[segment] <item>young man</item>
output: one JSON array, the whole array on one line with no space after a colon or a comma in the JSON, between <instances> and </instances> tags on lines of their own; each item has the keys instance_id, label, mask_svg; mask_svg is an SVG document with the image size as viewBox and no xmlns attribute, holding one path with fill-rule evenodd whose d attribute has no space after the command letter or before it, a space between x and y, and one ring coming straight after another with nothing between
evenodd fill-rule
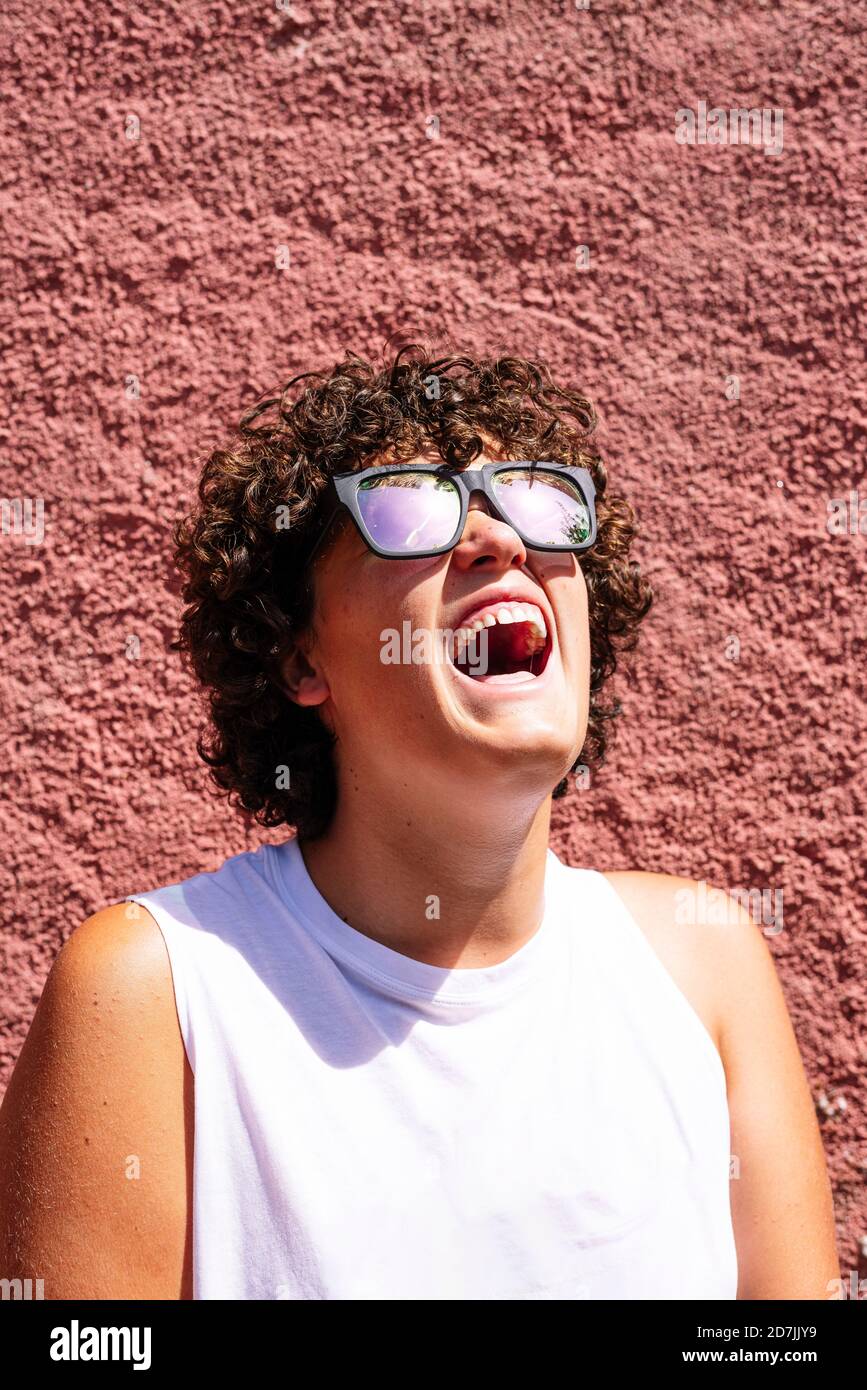
<instances>
[{"instance_id":1,"label":"young man","mask_svg":"<svg viewBox=\"0 0 867 1390\"><path fill-rule=\"evenodd\" d=\"M211 741L199 747L218 785L264 825L295 827L298 836L230 858L217 869L103 909L73 931L52 969L0 1114L0 1274L43 1277L46 1298L423 1299L827 1299L839 1274L828 1176L810 1092L767 942L742 909L686 925L683 901L704 902L697 882L650 872L598 872L588 843L581 866L566 866L548 847L551 810L576 768L600 761L614 707L601 700L620 650L634 644L651 592L629 556L634 520L592 448L593 408L522 358L435 360L415 346L380 370L352 356L299 392L261 403L242 422L242 439L206 463L196 509L175 532L186 602L180 644L210 699ZM277 422L253 426L275 404Z\"/></svg>"}]
</instances>

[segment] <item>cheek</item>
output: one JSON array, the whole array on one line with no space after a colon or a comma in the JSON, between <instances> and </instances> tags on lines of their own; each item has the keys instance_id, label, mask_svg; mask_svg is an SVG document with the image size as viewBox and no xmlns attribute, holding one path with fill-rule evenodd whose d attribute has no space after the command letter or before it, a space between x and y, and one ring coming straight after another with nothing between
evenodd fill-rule
<instances>
[{"instance_id":1,"label":"cheek","mask_svg":"<svg viewBox=\"0 0 867 1390\"><path fill-rule=\"evenodd\" d=\"M589 625L587 588L583 573L579 570L568 577L562 576L553 579L549 584L549 590L553 601L559 629L573 651L589 656Z\"/></svg>"},{"instance_id":2,"label":"cheek","mask_svg":"<svg viewBox=\"0 0 867 1390\"><path fill-rule=\"evenodd\" d=\"M441 559L402 562L370 557L356 566L351 579L332 599L323 615L323 633L328 633L328 650L332 661L343 663L345 652L354 652L353 667L378 686L395 676L396 666L401 665L409 680L416 669L410 658L429 620L424 615L436 611L437 576L433 571L442 567ZM427 592L433 590L433 599Z\"/></svg>"},{"instance_id":3,"label":"cheek","mask_svg":"<svg viewBox=\"0 0 867 1390\"><path fill-rule=\"evenodd\" d=\"M414 680L415 667L404 664L404 652L412 653L411 622L407 633L403 631L404 618L399 603L389 604L380 589L373 595L361 590L356 594L335 595L322 611L322 640L320 651L331 695L339 709L361 712L375 708L380 715L389 706L399 703Z\"/></svg>"},{"instance_id":4,"label":"cheek","mask_svg":"<svg viewBox=\"0 0 867 1390\"><path fill-rule=\"evenodd\" d=\"M588 605L588 597L585 583L582 578L580 587L578 603L578 615L577 620L579 628L579 641L581 650L589 662L590 650L590 639Z\"/></svg>"}]
</instances>

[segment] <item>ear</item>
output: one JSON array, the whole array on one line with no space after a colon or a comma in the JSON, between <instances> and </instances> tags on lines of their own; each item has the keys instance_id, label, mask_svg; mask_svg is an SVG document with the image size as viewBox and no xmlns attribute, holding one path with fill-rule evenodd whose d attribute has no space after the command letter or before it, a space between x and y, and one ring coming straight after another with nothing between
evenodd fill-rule
<instances>
[{"instance_id":1,"label":"ear","mask_svg":"<svg viewBox=\"0 0 867 1390\"><path fill-rule=\"evenodd\" d=\"M315 664L311 665L304 650L297 644L292 652L284 658L281 665L282 685L290 699L302 706L319 706L330 698L330 689L323 675Z\"/></svg>"}]
</instances>

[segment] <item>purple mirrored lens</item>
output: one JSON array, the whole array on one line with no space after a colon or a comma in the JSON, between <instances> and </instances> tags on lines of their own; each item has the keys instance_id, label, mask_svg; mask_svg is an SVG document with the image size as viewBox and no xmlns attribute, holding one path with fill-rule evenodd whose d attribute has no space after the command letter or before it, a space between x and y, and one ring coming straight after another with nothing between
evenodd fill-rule
<instances>
[{"instance_id":1,"label":"purple mirrored lens","mask_svg":"<svg viewBox=\"0 0 867 1390\"><path fill-rule=\"evenodd\" d=\"M498 473L494 479L494 493L503 512L529 542L541 545L580 544L591 534L591 522L589 509L577 483L568 476L549 471L536 470L532 475L523 469Z\"/></svg>"},{"instance_id":2,"label":"purple mirrored lens","mask_svg":"<svg viewBox=\"0 0 867 1390\"><path fill-rule=\"evenodd\" d=\"M410 554L432 550L447 545L455 535L459 523L461 507L457 488L448 479L431 474L419 473L385 474L381 477L371 477L360 484L356 495L362 518L370 535L381 548L392 552Z\"/></svg>"}]
</instances>

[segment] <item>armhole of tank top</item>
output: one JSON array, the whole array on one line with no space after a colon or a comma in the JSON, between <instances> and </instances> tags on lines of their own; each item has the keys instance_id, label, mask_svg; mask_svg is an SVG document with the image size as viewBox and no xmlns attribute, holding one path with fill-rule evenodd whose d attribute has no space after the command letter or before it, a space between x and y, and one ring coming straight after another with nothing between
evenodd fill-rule
<instances>
[{"instance_id":1,"label":"armhole of tank top","mask_svg":"<svg viewBox=\"0 0 867 1390\"><path fill-rule=\"evenodd\" d=\"M123 901L132 901L145 908L155 923L163 939L168 957L176 1015L185 1054L191 1070L195 1077L195 1052L190 1030L190 1018L185 979L185 965L183 950L178 941L178 933L181 929L160 906L149 900L147 895L132 895Z\"/></svg>"},{"instance_id":2,"label":"armhole of tank top","mask_svg":"<svg viewBox=\"0 0 867 1390\"><path fill-rule=\"evenodd\" d=\"M704 1021L656 951L639 923L618 892L601 871L590 870L601 883L601 890L608 896L624 927L632 937L638 940L646 958L651 962L657 976L663 980L671 998L678 1000L683 1016L690 1019L694 1030L701 1039L701 1043L712 1069L717 1077L727 1104L728 1098L728 1086L724 1063L714 1040Z\"/></svg>"}]
</instances>

